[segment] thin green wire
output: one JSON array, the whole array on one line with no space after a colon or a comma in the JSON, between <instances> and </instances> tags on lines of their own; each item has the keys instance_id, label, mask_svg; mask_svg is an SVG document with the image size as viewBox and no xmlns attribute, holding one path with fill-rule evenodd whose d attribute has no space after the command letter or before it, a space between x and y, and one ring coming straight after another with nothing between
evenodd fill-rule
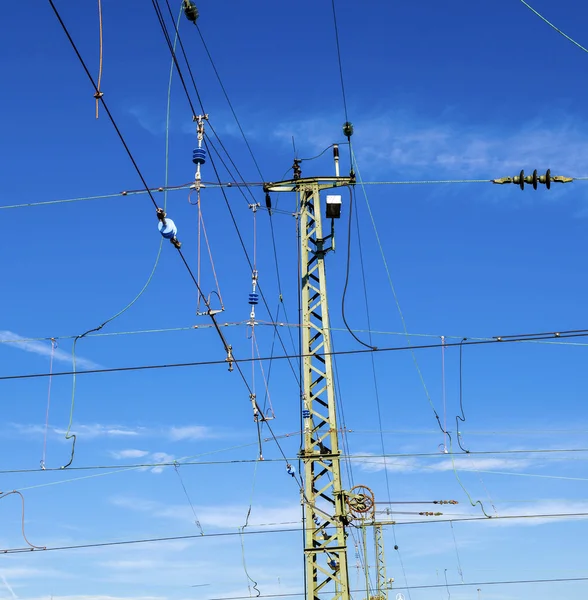
<instances>
[{"instance_id":1,"label":"thin green wire","mask_svg":"<svg viewBox=\"0 0 588 600\"><path fill-rule=\"evenodd\" d=\"M76 352L77 342L89 333L100 330L109 323L113 321L130 309L139 299L150 285L158 266L163 246L163 239L161 237L158 250L154 264L150 274L146 282L138 294L121 310L105 321L98 327L85 333L75 337L72 347L72 372L73 370L71 404L68 424L65 436L65 440L73 440L69 462L61 467L63 470L71 465L75 456L75 448L77 436L71 432L75 410L75 403L77 379L76 374ZM173 69L173 61L172 63L168 86L166 118L165 166L165 186L167 188L169 172L169 123ZM164 211L167 204L167 189L164 194ZM176 34L174 42L174 51L178 36L176 28ZM179 22L182 12L181 10L177 21Z\"/></svg>"},{"instance_id":2,"label":"thin green wire","mask_svg":"<svg viewBox=\"0 0 588 600\"><path fill-rule=\"evenodd\" d=\"M408 347L409 345L413 361L429 404L435 415L441 429L445 433L442 426L436 409L432 400L413 348L407 326L391 276L388 264L377 228L375 219L371 209L366 189L362 179L355 154L351 148L353 164L358 180L363 192L368 211L385 268L388 280L404 330ZM451 458L454 475L458 483L466 495L471 505L475 506L479 504L484 515L490 517L486 512L480 499L474 502L461 480L455 465L452 447L452 436L449 435L450 444L449 453Z\"/></svg>"},{"instance_id":3,"label":"thin green wire","mask_svg":"<svg viewBox=\"0 0 588 600\"><path fill-rule=\"evenodd\" d=\"M520 0L525 6L548 25L560 34L569 41L582 50L588 54L588 49L580 44L557 27L541 14L537 11L524 0Z\"/></svg>"}]
</instances>

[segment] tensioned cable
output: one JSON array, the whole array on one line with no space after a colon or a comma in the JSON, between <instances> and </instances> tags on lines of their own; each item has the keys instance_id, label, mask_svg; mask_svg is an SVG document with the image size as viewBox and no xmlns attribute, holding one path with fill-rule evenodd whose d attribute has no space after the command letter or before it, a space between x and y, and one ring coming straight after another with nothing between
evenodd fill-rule
<instances>
[{"instance_id":1,"label":"tensioned cable","mask_svg":"<svg viewBox=\"0 0 588 600\"><path fill-rule=\"evenodd\" d=\"M221 180L216 166L212 158L212 154L209 152L211 163L233 222L243 249L250 267L252 266L249 256L225 192L221 184ZM204 108L188 58L178 28L174 25L180 46L181 51L184 57L190 78L192 83L203 113L206 114ZM209 126L237 173L244 183L244 179L210 122ZM224 162L219 152L207 135L204 141L207 149L210 144L230 175L230 171ZM272 314L264 294L261 287L258 284L258 289L270 318ZM160 24L165 33L166 39L170 38L162 16ZM174 58L178 72L180 68L172 48L168 40L168 45ZM277 334L284 352L287 352L286 348L280 334L276 329ZM193 112L194 113L193 105L192 105L187 88L184 88ZM294 376L297 377L294 369L290 363ZM152 0L153 3L158 5L158 0ZM253 200L255 203L255 198L249 189ZM168 2L168 8L172 13ZM249 205L247 198L245 199Z\"/></svg>"},{"instance_id":2,"label":"tensioned cable","mask_svg":"<svg viewBox=\"0 0 588 600\"><path fill-rule=\"evenodd\" d=\"M563 578L545 579L523 580L493 581L466 583L448 583L412 586L409 588L405 586L394 586L393 590L411 590L436 589L450 587L465 587L499 585L530 584L537 584L588 581L588 577L579 577L575 578ZM295 597L304 596L306 592L290 593L285 593L265 595L259 598L272 598ZM245 600L249 597L243 596L233 596L231 597L223 597L211 598L208 600ZM366 589L354 589L349 591L353 593L365 593Z\"/></svg>"},{"instance_id":3,"label":"tensioned cable","mask_svg":"<svg viewBox=\"0 0 588 600\"><path fill-rule=\"evenodd\" d=\"M162 192L166 189L172 191L176 190L189 189L192 183L177 186L149 188L149 190L139 190L125 191L113 194L101 195L49 201L44 201L7 205L0 205L0 210L51 205L84 201L106 199L122 196L126 196L149 193L150 192ZM380 182L370 181L363 181L363 185L389 185L434 184L469 183L488 183L492 180L441 180L439 181L384 181ZM229 182L222 182L220 186L225 187L235 187L239 188L244 187L261 187L265 184L262 182L247 182L231 181ZM214 188L219 187L219 182L203 182L203 186L210 188ZM291 211L285 211L272 208L272 212L291 215ZM573 177L573 181L588 181L588 177ZM259 210L266 210L263 206Z\"/></svg>"},{"instance_id":4,"label":"tensioned cable","mask_svg":"<svg viewBox=\"0 0 588 600\"><path fill-rule=\"evenodd\" d=\"M247 464L255 462L259 459L231 459L220 461L192 461L180 459L175 461L165 462L104 465L91 465L70 467L67 471L104 470L126 470L161 467L186 466L201 466ZM339 458L349 461L355 461L366 462L366 459L391 458L427 458L446 459L448 455L440 453L401 453L373 454L354 454L346 453ZM588 448L573 448L571 449L539 449L517 450L473 451L468 454L487 456L501 455L540 454L555 454L588 453ZM0 470L0 474L39 473L45 472L62 471L60 468L25 468L21 469L8 469ZM264 458L264 463L282 462L285 460L294 461L296 457L285 458ZM235 447L239 449L256 445L257 441ZM278 438L292 437L293 434L277 435ZM346 430L347 434L359 433L354 430ZM264 442L271 441L271 438L265 438ZM558 457L553 457L553 460L563 460ZM559 477L543 475L542 477ZM219 449L213 453L224 451ZM544 460L551 457L543 457ZM587 478L579 480L588 480Z\"/></svg>"},{"instance_id":5,"label":"tensioned cable","mask_svg":"<svg viewBox=\"0 0 588 600\"><path fill-rule=\"evenodd\" d=\"M364 263L359 220L359 211L356 209L355 213L359 255L362 278L364 302L365 306L367 326L369 334L367 347L374 347L371 330L371 320ZM378 380L374 354L370 355L371 362L373 383L376 405L379 429L383 430ZM406 586L408 586L408 580L404 563L398 542L395 528L393 525L392 529L394 544L398 557ZM391 498L391 494L388 470L385 456L384 459L384 470L388 502ZM380 444L384 457L386 454L383 434L380 430ZM351 231L349 231L349 238L351 237ZM355 194L355 190L353 190L353 195Z\"/></svg>"},{"instance_id":6,"label":"tensioned cable","mask_svg":"<svg viewBox=\"0 0 588 600\"><path fill-rule=\"evenodd\" d=\"M363 192L368 211L373 227L376 241L378 245L385 269L388 281L401 322L406 335L406 339L408 346L412 346L406 322L392 278L378 230L365 187L362 183L362 179L354 152L350 144L350 153L352 165L357 172L357 176ZM449 452L452 462L454 476L459 485L467 497L472 506L479 505L481 510L486 517L489 517L481 500L474 500L465 486L462 482L454 463L452 447L452 437L443 426L439 415L431 397L415 353L412 349L411 355L428 403L432 411L440 429L449 439ZM446 349L445 348L444 338L442 341L442 350Z\"/></svg>"},{"instance_id":7,"label":"tensioned cable","mask_svg":"<svg viewBox=\"0 0 588 600\"><path fill-rule=\"evenodd\" d=\"M208 329L215 327L212 323L204 323L191 326L111 332L100 332L89 334L85 337L105 337L147 334L194 331ZM13 339L0 339L0 344L18 344L30 342L75 339L76 335L51 336L53 337L44 336ZM562 342L547 340L533 340L519 339L519 343L530 343L548 345L558 345L586 347L588 343L576 342ZM276 320L270 321L256 320L257 326L282 327L290 329L304 327L299 323L294 323ZM364 333L378 335L405 336L404 332L363 329L351 329L355 333ZM219 327L231 327L246 326L250 320L242 320L244 321L226 322L218 323ZM439 334L409 333L410 337L441 338ZM487 341L497 339L490 337L478 337L468 336L467 340ZM347 332L346 328L329 327L330 331ZM450 336L444 335L445 339L463 339L462 336ZM293 347L295 345L292 339Z\"/></svg>"},{"instance_id":8,"label":"tensioned cable","mask_svg":"<svg viewBox=\"0 0 588 600\"><path fill-rule=\"evenodd\" d=\"M74 415L76 394L76 350L78 342L90 333L98 332L111 322L118 318L133 306L142 296L149 286L154 276L158 266L163 246L163 238L161 238L155 261L149 277L137 295L121 310L103 322L97 327L93 328L74 338L72 349L72 361L73 373L71 403L70 414L65 436L66 440L72 439L72 446L69 461L62 468L68 468L73 463L77 438L76 434L71 433ZM172 78L173 71L173 62L171 67L168 88L166 119L166 138L165 142L166 146L165 157L165 182L167 187L169 168L169 156L168 152L169 132L169 118ZM98 91L96 99L97 103L101 99L103 94ZM164 195L164 212L167 204L167 191ZM176 38L174 45L178 42Z\"/></svg>"},{"instance_id":9,"label":"tensioned cable","mask_svg":"<svg viewBox=\"0 0 588 600\"><path fill-rule=\"evenodd\" d=\"M77 375L119 372L127 372L147 370L218 365L227 364L226 358L222 360L215 360L162 364L92 369L77 371ZM538 339L546 339L546 335L556 338L563 338L588 337L588 330L575 330L574 331L549 334L533 334L536 338L530 337L518 338L513 336L508 338L501 337L487 340L472 340L463 345L478 346L493 344L502 344L526 342ZM376 349L356 349L339 351L319 354L321 356L350 355L363 354L374 352L382 353L387 352L428 349L440 348L440 344L425 344L419 345L388 347L380 347ZM0 381L48 377L49 373L35 373L31 374L8 375L0 376ZM290 360L296 358L303 358L312 355L306 354L294 354L269 357L259 357L254 359L259 361L280 360ZM232 363L240 364L252 362L252 358L243 358L239 359L233 358ZM73 371L54 372L52 376L72 375ZM459 346L458 343L446 343L445 348Z\"/></svg>"},{"instance_id":10,"label":"tensioned cable","mask_svg":"<svg viewBox=\"0 0 588 600\"><path fill-rule=\"evenodd\" d=\"M103 542L47 547L43 549L22 548L6 549L0 549L0 554L32 553L106 547L171 541L225 537L230 537L242 535L263 535L299 532L303 528L295 528L254 530L241 532L237 531L219 532L202 535L196 534L177 536L172 536ZM399 525L417 525L450 522L480 521L486 523L498 520L511 519L532 519L539 518L543 519L554 518L588 517L588 513L553 513L537 515L514 515L495 517L491 519L476 517L405 522L396 523Z\"/></svg>"},{"instance_id":11,"label":"tensioned cable","mask_svg":"<svg viewBox=\"0 0 588 600\"><path fill-rule=\"evenodd\" d=\"M100 95L99 98L127 153L141 181L155 208L158 208L157 204L144 177L135 160L105 101L103 95ZM96 93L101 94L89 70L61 16L53 1L54 0L48 0L51 7L69 41Z\"/></svg>"},{"instance_id":12,"label":"tensioned cable","mask_svg":"<svg viewBox=\"0 0 588 600\"><path fill-rule=\"evenodd\" d=\"M240 122L235 111L219 73L204 38L196 20L194 23L212 67L234 118L256 168L261 180L264 180L262 172Z\"/></svg>"},{"instance_id":13,"label":"tensioned cable","mask_svg":"<svg viewBox=\"0 0 588 600\"><path fill-rule=\"evenodd\" d=\"M348 116L347 104L345 90L344 80L341 57L340 47L338 26L337 21L335 4L335 0L332 0L332 9L334 25L336 46L341 88L342 92L342 96L344 108L345 120L347 122L349 121Z\"/></svg>"},{"instance_id":14,"label":"tensioned cable","mask_svg":"<svg viewBox=\"0 0 588 600\"><path fill-rule=\"evenodd\" d=\"M588 49L583 46L572 38L566 34L536 10L524 0L520 0L525 6L548 25L565 38L583 51L588 53Z\"/></svg>"},{"instance_id":15,"label":"tensioned cable","mask_svg":"<svg viewBox=\"0 0 588 600\"><path fill-rule=\"evenodd\" d=\"M159 20L165 37L168 44L179 75L183 83L189 102L194 114L195 114L191 100L183 79L176 56L163 19L163 16L157 0L151 0ZM155 207L159 210L159 208L145 181L139 168L133 157L104 100L103 95L100 98L107 113L121 140ZM51 6L94 88L98 92L96 85L85 63L59 13L52 0L48 0ZM72 454L69 463L64 468L70 465L73 460L75 449L75 435L71 436L70 432L73 419L73 399L72 401L72 410L70 414L70 420L66 436L67 440L73 437ZM218 325L214 316L210 311L210 306L208 305L209 314L222 341L229 357L231 348L227 343ZM193 274L180 248L176 248L193 281L201 293L198 283ZM238 370L248 389L249 386L242 372L239 364L235 363ZM74 339L74 353L75 351L75 344L78 338ZM76 372L75 367L72 373L75 377ZM220 179L217 172L217 178L220 185ZM74 381L74 388L73 394L75 394L75 378ZM283 453L279 444L276 439L277 445ZM178 41L181 42L178 33ZM81 338L87 334L82 334ZM128 307L122 310L127 310ZM137 300L135 299L131 304Z\"/></svg>"}]
</instances>

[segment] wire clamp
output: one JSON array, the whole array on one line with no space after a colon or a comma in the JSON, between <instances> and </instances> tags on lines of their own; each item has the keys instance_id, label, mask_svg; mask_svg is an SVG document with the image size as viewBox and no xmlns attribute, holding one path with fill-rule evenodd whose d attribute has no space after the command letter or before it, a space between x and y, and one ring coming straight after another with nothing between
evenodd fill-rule
<instances>
[{"instance_id":1,"label":"wire clamp","mask_svg":"<svg viewBox=\"0 0 588 600\"><path fill-rule=\"evenodd\" d=\"M233 364L234 362L234 358L232 352L232 346L228 344L227 349L227 356L225 360L228 364L229 366L228 368L229 372L232 372L234 368Z\"/></svg>"},{"instance_id":2,"label":"wire clamp","mask_svg":"<svg viewBox=\"0 0 588 600\"><path fill-rule=\"evenodd\" d=\"M249 396L252 404L254 422L258 423L259 419L260 411L259 411L256 400L256 394L251 392Z\"/></svg>"}]
</instances>

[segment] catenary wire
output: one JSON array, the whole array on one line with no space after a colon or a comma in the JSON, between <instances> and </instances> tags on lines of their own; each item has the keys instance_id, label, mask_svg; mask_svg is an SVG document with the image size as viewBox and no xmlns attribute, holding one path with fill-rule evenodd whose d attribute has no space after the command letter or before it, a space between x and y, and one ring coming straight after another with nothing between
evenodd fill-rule
<instances>
[{"instance_id":1,"label":"catenary wire","mask_svg":"<svg viewBox=\"0 0 588 600\"><path fill-rule=\"evenodd\" d=\"M44 201L6 205L0 205L0 210L42 206L93 200L108 199L122 196L126 196L156 192L162 192L166 189L171 191L185 189L189 189L193 183L189 183L177 186L171 186L167 188L161 187L154 187L143 190L124 191L119 193L111 194ZM464 183L488 183L492 180L441 180L439 181L384 181L380 182L372 181L363 181L363 185L394 185L439 184ZM223 187L235 187L239 188L244 187L262 187L265 182L246 182L230 181L219 184ZM219 187L218 182L203 182L203 186L210 188L214 188ZM272 208L272 212L291 215L291 211L284 211ZM588 177L573 177L573 181L588 181ZM264 206L259 209L265 210Z\"/></svg>"},{"instance_id":2,"label":"catenary wire","mask_svg":"<svg viewBox=\"0 0 588 600\"><path fill-rule=\"evenodd\" d=\"M536 10L524 0L520 0L523 5L524 5L543 21L557 32L584 52L588 53L588 49L583 46L565 33L557 27L545 17Z\"/></svg>"},{"instance_id":3,"label":"catenary wire","mask_svg":"<svg viewBox=\"0 0 588 600\"><path fill-rule=\"evenodd\" d=\"M370 359L377 415L380 432L379 436L381 449L384 456L384 468L387 496L389 502L391 498L391 493L389 477L385 454L386 455L382 421L379 387L374 354L370 354ZM364 265L359 218L359 212L356 207L355 215L358 244L358 254L360 262L360 269L362 277L364 304L368 332L368 347L374 347L371 330L371 316L370 312L365 268ZM392 531L394 544L401 568L405 584L408 586L408 580L404 563L397 538L396 528L392 525ZM352 235L349 230L349 237ZM355 194L355 188L352 193Z\"/></svg>"},{"instance_id":4,"label":"catenary wire","mask_svg":"<svg viewBox=\"0 0 588 600\"><path fill-rule=\"evenodd\" d=\"M243 532L237 531L217 532L203 535L199 534L134 539L58 546L50 546L43 549L21 548L0 549L0 554L10 554L33 553L118 546L171 541L225 537L230 537L242 535L263 535L299 532L302 528L295 528L252 530ZM569 518L573 517L582 518L588 517L588 512L581 513L557 513L530 515L511 515L495 517L488 519L481 517L468 517L462 518L404 522L397 523L397 525L418 525L449 522L479 521L488 523L492 521L508 519L526 519Z\"/></svg>"},{"instance_id":5,"label":"catenary wire","mask_svg":"<svg viewBox=\"0 0 588 600\"><path fill-rule=\"evenodd\" d=\"M188 69L189 75L202 110L206 114L184 46L181 36L176 26L176 32L182 53ZM248 263L251 269L253 268L250 258L235 219L226 194L221 185L221 189L226 204L246 257ZM237 173L245 185L243 177L219 137L216 133L210 122L210 127ZM207 135L204 140L206 148L210 144L223 164L226 170L230 173L220 154ZM267 311L271 318L272 314L267 301L261 287L258 284L258 290ZM212 167L220 187L221 181L217 168L213 161L211 153L209 152ZM276 332L280 341L283 351L287 351L281 336L276 328ZM297 377L296 373L292 365L290 360L288 360L295 378ZM161 22L162 29L167 31L164 21ZM180 67L176 59L176 67L179 71ZM171 52L175 56L170 44L168 43ZM253 200L255 203L255 198L249 189ZM186 88L186 94L189 99L189 94ZM165 38L170 38L167 34ZM151 0L155 2L158 0Z\"/></svg>"},{"instance_id":6,"label":"catenary wire","mask_svg":"<svg viewBox=\"0 0 588 600\"><path fill-rule=\"evenodd\" d=\"M394 586L394 590L413 590L436 589L450 587L467 587L480 586L503 585L528 584L538 584L588 581L588 577L577 577L575 578L563 578L543 579L521 580L489 581L484 582L439 584L423 585L410 586L410 588L405 586ZM285 593L266 595L260 597L262 598L276 598L304 596L305 592L293 593ZM208 600L246 600L248 596L234 596L230 597L221 597L211 598ZM354 589L349 592L356 593L366 593L365 589Z\"/></svg>"},{"instance_id":7,"label":"catenary wire","mask_svg":"<svg viewBox=\"0 0 588 600\"><path fill-rule=\"evenodd\" d=\"M219 365L226 364L226 359L220 360L197 361L182 363L175 363L106 368L89 369L82 371L77 371L77 375L120 372L126 372L161 369ZM522 339L515 337L506 339L501 337L493 339L481 340L469 340L463 345L474 346L479 346L495 344L505 345L503 344L526 342L538 339L545 340L547 335L560 339L583 337L588 337L588 330L572 330L548 334L532 334L538 337L526 337ZM322 353L321 356L330 355L351 355L364 354L372 352L379 353L440 348L440 344L425 344L421 345L381 347L375 349L356 349ZM292 354L267 357L232 359L235 364L249 363L253 360L263 361L276 360L291 360L297 358L303 358L311 355L303 354ZM0 381L24 379L30 379L48 377L49 373L34 373L30 374L5 375L0 376ZM53 372L52 377L72 375L72 371ZM457 347L459 343L446 343L445 347Z\"/></svg>"},{"instance_id":8,"label":"catenary wire","mask_svg":"<svg viewBox=\"0 0 588 600\"><path fill-rule=\"evenodd\" d=\"M142 173L129 148L108 107L103 95L98 96L118 136L142 183L154 206L159 208ZM101 94L88 68L75 43L57 8L52 0L48 0L51 7L84 70L96 93Z\"/></svg>"},{"instance_id":9,"label":"catenary wire","mask_svg":"<svg viewBox=\"0 0 588 600\"><path fill-rule=\"evenodd\" d=\"M185 466L201 466L247 464L255 462L259 459L232 459L217 461L192 461L179 459L175 461L145 463L94 465L77 466L69 468L68 471L105 470L127 470L162 467ZM474 456L478 455L483 456L533 454L553 454L588 453L588 448L569 448L567 449L541 449L472 451L468 454ZM347 461L360 461L364 462L368 459L389 458L427 458L446 459L448 455L437 452L435 453L397 453L375 454L344 454L340 456ZM0 469L0 474L9 474L55 472L62 471L59 467L43 469L37 466L37 468L5 469ZM294 461L295 457L280 458L264 458L264 463ZM255 445L257 441L236 447L241 448ZM292 437L292 434L279 434L278 438ZM359 433L354 430L346 430L347 434ZM272 438L264 438L264 442L270 441ZM553 460L562 460L555 456ZM213 451L220 452L225 450Z\"/></svg>"}]
</instances>

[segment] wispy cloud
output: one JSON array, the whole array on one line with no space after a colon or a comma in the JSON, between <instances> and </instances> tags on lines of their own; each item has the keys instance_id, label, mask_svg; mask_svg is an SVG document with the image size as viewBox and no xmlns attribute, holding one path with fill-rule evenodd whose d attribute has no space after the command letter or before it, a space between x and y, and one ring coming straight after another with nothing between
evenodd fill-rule
<instances>
[{"instance_id":1,"label":"wispy cloud","mask_svg":"<svg viewBox=\"0 0 588 600\"><path fill-rule=\"evenodd\" d=\"M236 528L243 526L249 509L249 505L231 504L225 505L198 505L194 507L202 526L225 529ZM182 505L167 505L152 500L119 496L111 499L111 503L117 506L140 512L148 513L154 517L194 522L194 516L190 507ZM248 524L256 527L273 526L277 524L300 523L300 508L298 504L279 506L271 506L253 505Z\"/></svg>"},{"instance_id":2,"label":"wispy cloud","mask_svg":"<svg viewBox=\"0 0 588 600\"><path fill-rule=\"evenodd\" d=\"M125 449L127 450L114 451L110 451L111 456L116 459L141 458L147 456L150 452L137 449Z\"/></svg>"},{"instance_id":3,"label":"wispy cloud","mask_svg":"<svg viewBox=\"0 0 588 600\"><path fill-rule=\"evenodd\" d=\"M435 118L421 116L409 110L368 115L355 121L354 146L360 167L371 174L379 174L427 177L484 178L512 176L522 168L527 170L551 168L553 173L574 176L585 176L585 157L588 153L588 122L565 114L546 120L542 118L531 119L513 126L511 121L481 122L467 122L463 119L442 116ZM340 127L330 116L323 115L308 119L282 123L274 129L273 136L291 146L291 136L295 133L307 143L307 150L318 153L338 138Z\"/></svg>"},{"instance_id":4,"label":"wispy cloud","mask_svg":"<svg viewBox=\"0 0 588 600\"><path fill-rule=\"evenodd\" d=\"M168 463L174 461L174 455L168 454L164 452L156 452L151 454L151 460L155 463ZM164 467L155 467L150 470L154 473L160 473L164 471Z\"/></svg>"},{"instance_id":5,"label":"wispy cloud","mask_svg":"<svg viewBox=\"0 0 588 600\"><path fill-rule=\"evenodd\" d=\"M23 337L13 332L6 330L0 330L0 343L3 343L5 347L15 348L24 351L46 357L50 357L52 352L51 343L40 341L30 341ZM54 361L72 364L72 354L57 348L53 351ZM88 359L76 355L76 364L78 368L92 369L101 367L100 365Z\"/></svg>"},{"instance_id":6,"label":"wispy cloud","mask_svg":"<svg viewBox=\"0 0 588 600\"><path fill-rule=\"evenodd\" d=\"M171 427L169 430L169 436L173 441L188 440L196 440L211 437L211 433L209 428L204 426L192 425L193 426Z\"/></svg>"},{"instance_id":7,"label":"wispy cloud","mask_svg":"<svg viewBox=\"0 0 588 600\"><path fill-rule=\"evenodd\" d=\"M136 438L140 437L163 438L173 442L208 438L213 437L210 428L198 425L178 427L174 426L153 427L129 426L118 424L105 424L96 423L92 424L73 424L72 432L87 439L108 438ZM38 435L44 433L45 427L39 424L22 424L14 423L9 426L21 435ZM111 455L116 459L131 458L141 458L151 452L134 449L118 451L111 451ZM50 433L61 436L65 434L66 429L51 426Z\"/></svg>"},{"instance_id":8,"label":"wispy cloud","mask_svg":"<svg viewBox=\"0 0 588 600\"><path fill-rule=\"evenodd\" d=\"M143 434L143 428L134 428L118 425L90 424L74 424L71 429L72 432L87 439L92 439L108 437L129 437L138 436ZM20 424L14 423L10 426L21 435L28 435L37 436L43 434L45 430L44 426L36 424ZM59 436L65 436L66 430L64 429L51 426L49 430L51 434Z\"/></svg>"},{"instance_id":9,"label":"wispy cloud","mask_svg":"<svg viewBox=\"0 0 588 600\"><path fill-rule=\"evenodd\" d=\"M386 469L391 472L415 473L452 471L454 469L461 471L480 471L485 472L500 469L519 470L532 467L544 466L541 460L536 458L496 458L492 457L474 458L469 455L465 456L454 456L453 461L450 456L431 460L412 458L371 456L362 453L356 460L362 470L370 472L378 472Z\"/></svg>"}]
</instances>

